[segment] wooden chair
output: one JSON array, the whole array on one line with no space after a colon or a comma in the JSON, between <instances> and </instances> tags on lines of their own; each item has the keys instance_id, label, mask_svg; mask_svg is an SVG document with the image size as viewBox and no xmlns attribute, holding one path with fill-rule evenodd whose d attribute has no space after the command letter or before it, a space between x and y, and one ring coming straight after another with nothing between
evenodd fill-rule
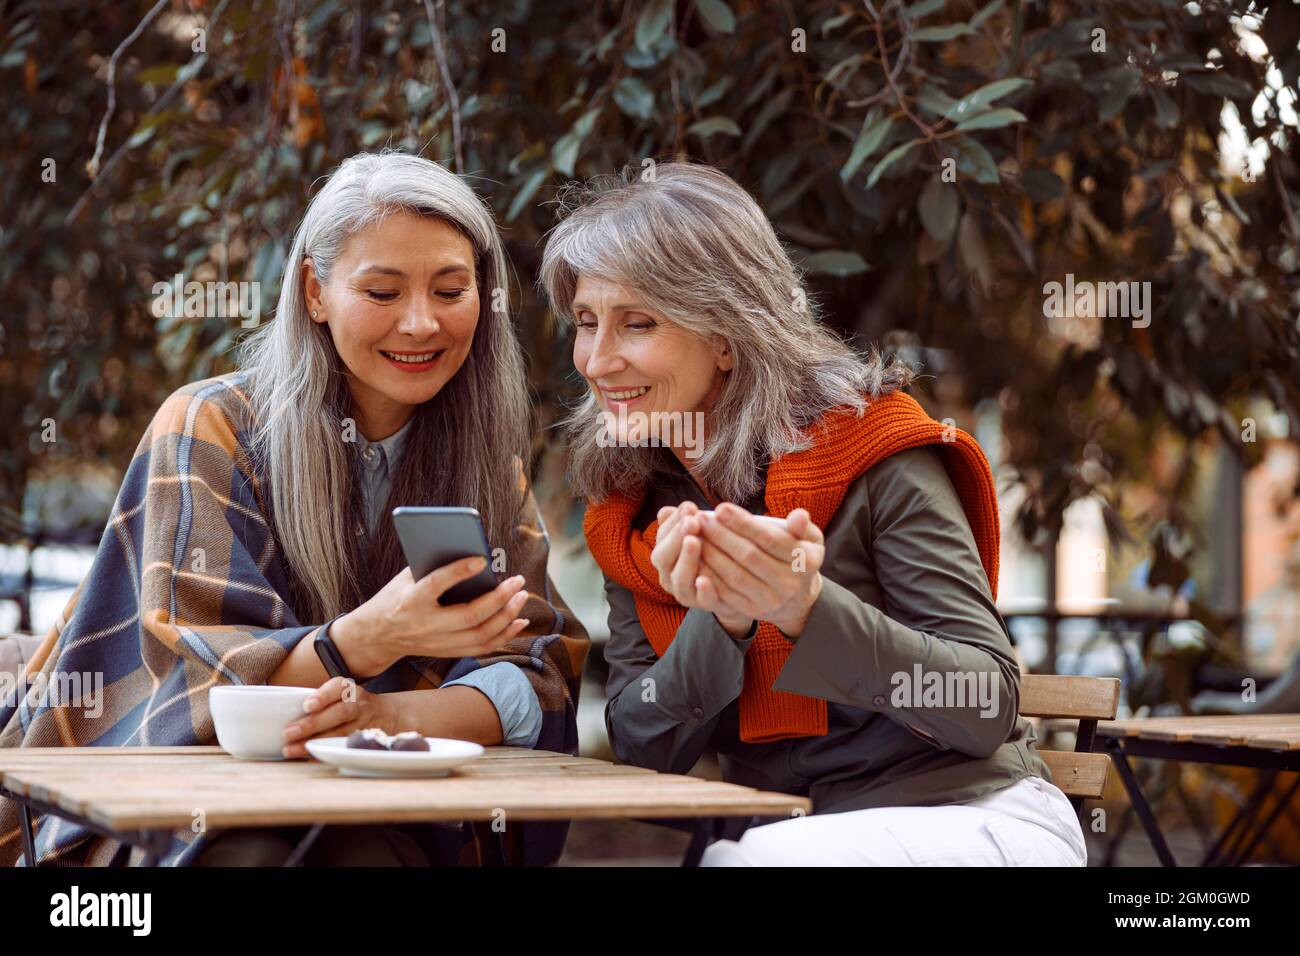
<instances>
[{"instance_id":1,"label":"wooden chair","mask_svg":"<svg viewBox=\"0 0 1300 956\"><path fill-rule=\"evenodd\" d=\"M1081 813L1084 799L1096 799L1102 797L1110 763L1109 755L1092 752L1098 720L1112 720L1116 716L1120 691L1120 679L1077 676L1035 675L1027 674L1020 677L1020 716L1054 719L1078 719L1075 751L1071 752L1036 749L1050 770L1054 784L1068 796L1076 811Z\"/></svg>"},{"instance_id":2,"label":"wooden chair","mask_svg":"<svg viewBox=\"0 0 1300 956\"><path fill-rule=\"evenodd\" d=\"M1066 794L1077 813L1082 814L1084 799L1099 799L1103 794L1110 763L1109 755L1091 752L1098 720L1110 720L1116 717L1120 691L1120 680L1115 678L1023 674L1020 681L1020 716L1078 720L1075 751L1071 752L1035 749L1048 766L1054 784ZM765 821L752 817L676 825L681 829L695 829L683 866L697 866L706 846L714 840L724 838L738 840L747 828ZM673 825L672 821L645 821Z\"/></svg>"}]
</instances>

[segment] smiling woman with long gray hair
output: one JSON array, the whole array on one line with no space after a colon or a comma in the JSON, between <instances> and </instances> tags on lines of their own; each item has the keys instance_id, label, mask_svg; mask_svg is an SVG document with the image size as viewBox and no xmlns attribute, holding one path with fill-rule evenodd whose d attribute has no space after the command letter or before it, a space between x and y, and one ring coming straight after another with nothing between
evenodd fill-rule
<instances>
[{"instance_id":1,"label":"smiling woman with long gray hair","mask_svg":"<svg viewBox=\"0 0 1300 956\"><path fill-rule=\"evenodd\" d=\"M68 708L16 698L0 702L0 746L204 744L214 741L207 691L217 684L286 685L316 689L284 734L284 757L304 757L306 740L367 728L577 753L576 702L587 637L547 578L548 540L525 476L529 408L520 350L511 327L505 254L490 211L464 182L434 162L398 153L353 156L339 167L309 204L287 257L276 317L244 346L238 371L182 387L164 403L136 451L91 570L32 662L41 673L106 673L104 716L89 719ZM506 572L495 589L465 604L440 603L439 596L486 565L462 559L414 580L387 512L401 504L475 507ZM307 858L318 863L448 862L475 858L469 831L415 827L329 828ZM229 830L222 833L177 833L163 863L279 863L289 856L300 830ZM40 826L35 851L40 862L125 863L128 850L78 825ZM519 826L514 848L524 862L549 862L559 855L564 825ZM16 812L7 802L0 809L0 860L14 862L22 851Z\"/></svg>"},{"instance_id":2,"label":"smiling woman with long gray hair","mask_svg":"<svg viewBox=\"0 0 1300 956\"><path fill-rule=\"evenodd\" d=\"M913 375L907 366L856 352L821 325L802 281L759 205L734 180L709 167L670 163L630 180L607 179L568 191L544 254L541 280L555 310L574 324L573 362L590 390L569 424L573 450L570 485L588 498L586 540L605 577L610 609L606 722L615 754L628 763L685 774L705 752L718 755L725 780L812 797L813 816L764 824L708 847L703 862L718 865L1083 864L1084 838L1070 805L1033 747L1034 731L1017 713L1019 671L995 603L999 515L989 466L974 439L933 419L903 390ZM929 691L959 684L975 691L964 700Z\"/></svg>"}]
</instances>

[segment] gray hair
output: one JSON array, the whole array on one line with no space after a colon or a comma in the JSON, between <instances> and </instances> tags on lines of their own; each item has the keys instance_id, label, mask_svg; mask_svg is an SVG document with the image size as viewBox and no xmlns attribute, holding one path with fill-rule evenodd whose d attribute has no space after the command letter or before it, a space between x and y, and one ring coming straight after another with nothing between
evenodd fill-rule
<instances>
[{"instance_id":1,"label":"gray hair","mask_svg":"<svg viewBox=\"0 0 1300 956\"><path fill-rule=\"evenodd\" d=\"M561 220L548 235L539 280L555 312L572 321L572 303L580 274L635 288L650 308L702 338L721 335L733 352L733 366L708 417L708 445L691 470L711 491L731 501L744 501L762 489L762 469L768 462L811 445L810 427L825 411L843 406L861 412L869 400L907 386L915 373L910 366L873 353L861 355L819 322L815 304L760 206L739 184L717 169L680 162L654 166L653 175L608 177L566 187L558 198ZM602 416L594 394L589 393L566 420L570 449L570 485L576 494L598 502L613 492L640 494L656 471L662 469L667 448L600 447Z\"/></svg>"},{"instance_id":2,"label":"gray hair","mask_svg":"<svg viewBox=\"0 0 1300 956\"><path fill-rule=\"evenodd\" d=\"M416 409L387 504L439 504L477 507L490 542L512 555L514 530L523 498L519 469L527 450L530 411L522 355L510 321L507 261L491 211L465 182L435 162L408 154L357 154L343 162L308 206L287 257L275 319L242 344L239 363L247 373L255 425L251 444L266 466L275 533L286 560L300 618L318 623L354 608L406 565L391 522L382 521L373 543L365 545L352 530L363 520L356 443L342 440L353 405L341 362L326 326L310 320L300 265L310 256L317 278L324 284L350 236L400 210L441 220L460 230L473 246L481 312L466 362L436 396Z\"/></svg>"}]
</instances>

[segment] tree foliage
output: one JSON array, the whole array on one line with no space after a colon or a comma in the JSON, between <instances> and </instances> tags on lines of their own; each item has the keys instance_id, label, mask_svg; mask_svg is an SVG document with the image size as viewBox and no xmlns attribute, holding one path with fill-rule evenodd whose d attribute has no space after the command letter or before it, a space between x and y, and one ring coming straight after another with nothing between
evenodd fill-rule
<instances>
[{"instance_id":1,"label":"tree foliage","mask_svg":"<svg viewBox=\"0 0 1300 956\"><path fill-rule=\"evenodd\" d=\"M177 382L223 369L241 329L231 320L156 320L149 310L152 282L172 276L257 280L272 303L292 230L317 179L352 152L389 146L420 151L469 175L499 213L524 298L518 321L531 358L543 426L576 387L563 338L531 288L554 191L566 180L680 157L719 165L755 193L809 277L826 318L862 344L882 341L925 361L945 402L1001 404L1011 462L1028 492L1024 530L1054 529L1069 502L1094 494L1118 509L1123 488L1149 471L1146 455L1160 433L1178 434L1192 447L1213 433L1243 453L1242 419L1260 398L1296 418L1300 179L1293 158L1300 16L1294 3L1048 2L767 3L732 0L513 3L184 0L93 6L62 0L5 4L0 59L8 123L0 281L7 305L0 348L1 413L10 424L0 471L5 499L15 501L34 472L58 460L124 460L157 401ZM1151 282L1153 311L1145 329L1119 318L1065 322L1044 316L1044 287L1071 274L1081 280ZM1258 152L1255 172L1224 168L1225 116L1234 116ZM1158 544L1177 532L1186 471L1168 487L1171 507L1151 533ZM55 446L38 438L47 417L61 430ZM44 160L54 160L56 182L43 181Z\"/></svg>"}]
</instances>

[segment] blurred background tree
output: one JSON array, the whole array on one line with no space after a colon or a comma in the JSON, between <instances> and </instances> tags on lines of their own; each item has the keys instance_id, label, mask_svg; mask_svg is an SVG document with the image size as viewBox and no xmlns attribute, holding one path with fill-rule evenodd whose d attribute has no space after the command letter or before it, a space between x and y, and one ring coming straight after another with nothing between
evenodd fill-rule
<instances>
[{"instance_id":1,"label":"blurred background tree","mask_svg":"<svg viewBox=\"0 0 1300 956\"><path fill-rule=\"evenodd\" d=\"M564 336L535 294L533 280L555 190L566 181L678 157L716 164L753 191L804 268L827 320L862 345L880 342L927 366L929 397L955 409L995 401L1014 477L1025 491L1019 524L1030 540L1053 537L1070 502L1101 499L1110 531L1149 539L1152 583L1181 584L1201 533L1186 516L1197 450L1214 441L1254 462L1244 419L1269 406L1293 420L1297 411L1300 179L1293 157L1300 20L1295 3L1069 2L751 2L744 0L477 2L334 0L164 0L93 6L69 0L0 1L0 67L7 125L1 186L0 285L6 306L0 336L0 497L13 538L28 483L99 462L121 469L160 400L177 384L228 369L239 320L154 318L152 283L171 278L260 281L264 311L271 311L292 232L316 181L352 152L390 147L420 152L466 174L499 213L523 298L518 320L538 398L538 467L554 475L563 459L545 431L577 389ZM1146 329L1120 318L1046 316L1044 286L1070 274L1080 280L1151 282L1153 311ZM1134 482L1157 486L1160 506L1124 514L1123 492ZM1172 448L1177 466L1153 476L1150 452ZM1250 150L1229 165L1227 141L1233 136Z\"/></svg>"}]
</instances>

